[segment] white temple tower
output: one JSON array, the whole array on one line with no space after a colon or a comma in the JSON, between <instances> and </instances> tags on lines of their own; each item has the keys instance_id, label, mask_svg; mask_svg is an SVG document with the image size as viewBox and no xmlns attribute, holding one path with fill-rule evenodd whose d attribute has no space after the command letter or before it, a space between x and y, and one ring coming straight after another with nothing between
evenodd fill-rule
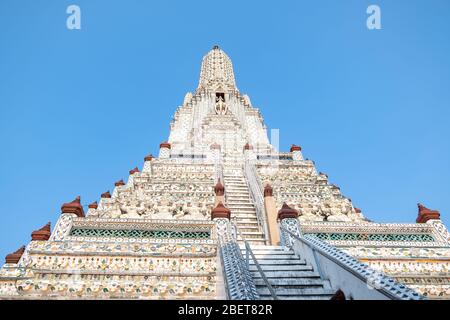
<instances>
[{"instance_id":1,"label":"white temple tower","mask_svg":"<svg viewBox=\"0 0 450 320\"><path fill-rule=\"evenodd\" d=\"M416 224L387 224L370 222L336 186L330 183L326 174L317 172L313 161L303 159L301 146L293 145L288 152L281 152L270 143L262 116L249 97L238 90L231 59L216 45L203 59L198 87L193 93L187 93L182 104L175 112L168 141L161 143L158 157L146 156L142 167L130 170L128 180L115 182L113 191L102 192L100 199L89 205L86 214L79 198L62 205L60 218L52 231L49 223L31 234L32 241L6 257L6 262L0 272L0 298L9 299L332 299L448 299L450 295L450 234L440 220L440 213L420 205Z\"/></svg>"}]
</instances>

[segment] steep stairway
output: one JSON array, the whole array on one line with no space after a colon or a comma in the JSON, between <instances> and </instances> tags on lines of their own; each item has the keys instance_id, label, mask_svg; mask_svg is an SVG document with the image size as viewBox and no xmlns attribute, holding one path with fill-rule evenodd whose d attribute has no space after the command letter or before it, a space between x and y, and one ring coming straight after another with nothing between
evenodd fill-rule
<instances>
[{"instance_id":1,"label":"steep stairway","mask_svg":"<svg viewBox=\"0 0 450 320\"><path fill-rule=\"evenodd\" d=\"M266 277L280 300L329 300L335 292L331 289L328 280L322 280L317 272L313 270L313 267L309 265L292 251L282 246L251 245L251 248ZM256 266L251 256L249 260L250 268L254 282L261 299L268 300L272 299L270 292ZM241 244L242 255L245 257L245 246Z\"/></svg>"},{"instance_id":2,"label":"steep stairway","mask_svg":"<svg viewBox=\"0 0 450 320\"><path fill-rule=\"evenodd\" d=\"M237 167L229 169L224 169L224 172L223 176L226 195L226 204L232 213L232 218L236 223L241 233L249 243L256 244L265 244L264 235L258 224L258 221L254 203L250 196L250 192L241 168Z\"/></svg>"},{"instance_id":3,"label":"steep stairway","mask_svg":"<svg viewBox=\"0 0 450 320\"><path fill-rule=\"evenodd\" d=\"M232 219L236 224L241 234L249 244L260 266L279 299L302 300L328 300L333 296L334 292L330 287L329 281L321 279L318 273L309 265L292 251L285 247L266 245L264 234L259 226L256 211L244 173L240 165L224 166L223 175L226 197L226 205L231 211ZM252 258L249 258L249 266L256 287L261 299L268 300L272 299L270 292ZM244 241L238 236L243 256L246 256Z\"/></svg>"}]
</instances>

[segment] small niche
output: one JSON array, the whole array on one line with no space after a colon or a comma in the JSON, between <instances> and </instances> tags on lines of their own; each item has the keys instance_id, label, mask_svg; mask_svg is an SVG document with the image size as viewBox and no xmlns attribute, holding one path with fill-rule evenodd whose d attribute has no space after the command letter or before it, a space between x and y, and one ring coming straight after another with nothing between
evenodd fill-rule
<instances>
[{"instance_id":1,"label":"small niche","mask_svg":"<svg viewBox=\"0 0 450 320\"><path fill-rule=\"evenodd\" d=\"M222 98L224 102L225 100L225 94L221 92L216 92L216 101L217 103L220 99L221 98Z\"/></svg>"}]
</instances>

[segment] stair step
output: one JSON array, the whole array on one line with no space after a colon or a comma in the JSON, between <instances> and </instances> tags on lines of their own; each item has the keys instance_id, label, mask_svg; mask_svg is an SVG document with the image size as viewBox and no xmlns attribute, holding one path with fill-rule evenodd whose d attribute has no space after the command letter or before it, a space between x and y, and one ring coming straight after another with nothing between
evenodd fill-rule
<instances>
[{"instance_id":1,"label":"stair step","mask_svg":"<svg viewBox=\"0 0 450 320\"><path fill-rule=\"evenodd\" d=\"M319 278L296 278L290 279L282 278L284 279L270 278L269 283L274 287L283 286L287 289L297 289L303 287L319 287L324 288L324 281ZM254 282L256 286L265 286L264 280L260 278L255 278Z\"/></svg>"},{"instance_id":2,"label":"stair step","mask_svg":"<svg viewBox=\"0 0 450 320\"><path fill-rule=\"evenodd\" d=\"M278 250L291 251L290 249L284 246L274 245L252 245L251 248L253 251L256 250L260 250L260 249L264 250L269 249L274 250ZM241 246L241 248L244 248L246 246Z\"/></svg>"},{"instance_id":3,"label":"stair step","mask_svg":"<svg viewBox=\"0 0 450 320\"><path fill-rule=\"evenodd\" d=\"M259 232L242 232L243 235L263 235L263 233L258 231Z\"/></svg>"},{"instance_id":4,"label":"stair step","mask_svg":"<svg viewBox=\"0 0 450 320\"><path fill-rule=\"evenodd\" d=\"M250 197L247 195L236 194L236 195L227 194L227 199L234 199L243 200L247 200L251 201Z\"/></svg>"},{"instance_id":5,"label":"stair step","mask_svg":"<svg viewBox=\"0 0 450 320\"><path fill-rule=\"evenodd\" d=\"M237 223L238 228L240 228L242 226L259 226L258 222L256 218L253 219L249 218L242 218L238 220Z\"/></svg>"},{"instance_id":6,"label":"stair step","mask_svg":"<svg viewBox=\"0 0 450 320\"><path fill-rule=\"evenodd\" d=\"M270 249L255 249L250 246L252 251L255 255L264 257L267 256L271 256L275 255L280 256L287 256L297 258L299 257L296 255L291 251L278 250ZM240 250L243 252L247 251L246 250L244 247Z\"/></svg>"},{"instance_id":7,"label":"stair step","mask_svg":"<svg viewBox=\"0 0 450 320\"><path fill-rule=\"evenodd\" d=\"M269 279L273 279L277 281L280 280L287 281L287 280L291 281L292 285L296 285L294 280L301 279L320 279L320 276L316 273L312 271L293 271L289 270L271 271L263 271L265 276ZM261 274L257 271L251 271L252 275L255 280L262 278Z\"/></svg>"},{"instance_id":8,"label":"stair step","mask_svg":"<svg viewBox=\"0 0 450 320\"><path fill-rule=\"evenodd\" d=\"M242 226L239 228L241 232L255 232L259 231L259 227L257 226Z\"/></svg>"},{"instance_id":9,"label":"stair step","mask_svg":"<svg viewBox=\"0 0 450 320\"><path fill-rule=\"evenodd\" d=\"M265 240L264 239L250 238L245 240L252 245L255 244L259 245L263 245L265 244ZM236 241L240 244L243 244L243 241L238 239L238 241Z\"/></svg>"},{"instance_id":10,"label":"stair step","mask_svg":"<svg viewBox=\"0 0 450 320\"><path fill-rule=\"evenodd\" d=\"M259 263L266 260L297 260L299 259L298 256L294 255L284 254L263 254L255 252L254 253L254 254Z\"/></svg>"},{"instance_id":11,"label":"stair step","mask_svg":"<svg viewBox=\"0 0 450 320\"><path fill-rule=\"evenodd\" d=\"M282 296L299 296L303 297L310 296L327 296L331 297L335 292L332 290L320 288L291 288L287 289L283 288L274 288L275 293L279 298ZM260 295L270 296L270 290L266 287L261 287L256 289Z\"/></svg>"},{"instance_id":12,"label":"stair step","mask_svg":"<svg viewBox=\"0 0 450 320\"><path fill-rule=\"evenodd\" d=\"M245 230L243 229L258 229L258 230L254 232L260 231L259 230L259 226L257 222L251 223L243 223L241 222L236 224L238 228L241 232Z\"/></svg>"},{"instance_id":13,"label":"stair step","mask_svg":"<svg viewBox=\"0 0 450 320\"><path fill-rule=\"evenodd\" d=\"M233 209L252 209L254 210L255 208L253 204L247 203L242 203L228 202L228 200L226 205L230 210Z\"/></svg>"},{"instance_id":14,"label":"stair step","mask_svg":"<svg viewBox=\"0 0 450 320\"><path fill-rule=\"evenodd\" d=\"M258 262L260 266L267 265L274 266L283 265L306 265L306 262L302 261L304 260L294 259L287 260L273 259L268 260L270 259L259 260L258 258ZM249 262L251 268L251 265L254 265L253 261L251 258Z\"/></svg>"},{"instance_id":15,"label":"stair step","mask_svg":"<svg viewBox=\"0 0 450 320\"><path fill-rule=\"evenodd\" d=\"M276 271L311 271L314 269L310 266L305 264L304 265L300 264L296 265L260 265L261 269L265 272ZM256 266L256 265L253 264L249 266L249 270L252 271L256 271L258 270Z\"/></svg>"}]
</instances>

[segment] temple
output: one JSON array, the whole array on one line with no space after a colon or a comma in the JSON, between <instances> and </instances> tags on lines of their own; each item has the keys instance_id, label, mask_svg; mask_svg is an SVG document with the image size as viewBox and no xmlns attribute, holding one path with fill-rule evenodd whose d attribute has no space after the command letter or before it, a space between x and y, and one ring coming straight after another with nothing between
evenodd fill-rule
<instances>
[{"instance_id":1,"label":"temple","mask_svg":"<svg viewBox=\"0 0 450 320\"><path fill-rule=\"evenodd\" d=\"M392 224L371 222L329 179L325 173L317 172L313 161L305 159L301 146L293 145L288 152L281 152L269 138L262 115L247 95L241 94L237 86L231 60L223 50L216 46L203 57L198 86L193 93L187 93L174 115L168 139L160 144L158 156L147 155L142 164L129 171L128 179L115 182L111 189L102 193L99 199L84 208L79 197L62 205L59 219L53 228L45 221L31 233L31 241L26 245L12 249L0 271L0 299L221 299L242 300L277 299L387 299L450 299L450 234L440 219L440 213L419 204L416 222Z\"/></svg>"}]
</instances>

